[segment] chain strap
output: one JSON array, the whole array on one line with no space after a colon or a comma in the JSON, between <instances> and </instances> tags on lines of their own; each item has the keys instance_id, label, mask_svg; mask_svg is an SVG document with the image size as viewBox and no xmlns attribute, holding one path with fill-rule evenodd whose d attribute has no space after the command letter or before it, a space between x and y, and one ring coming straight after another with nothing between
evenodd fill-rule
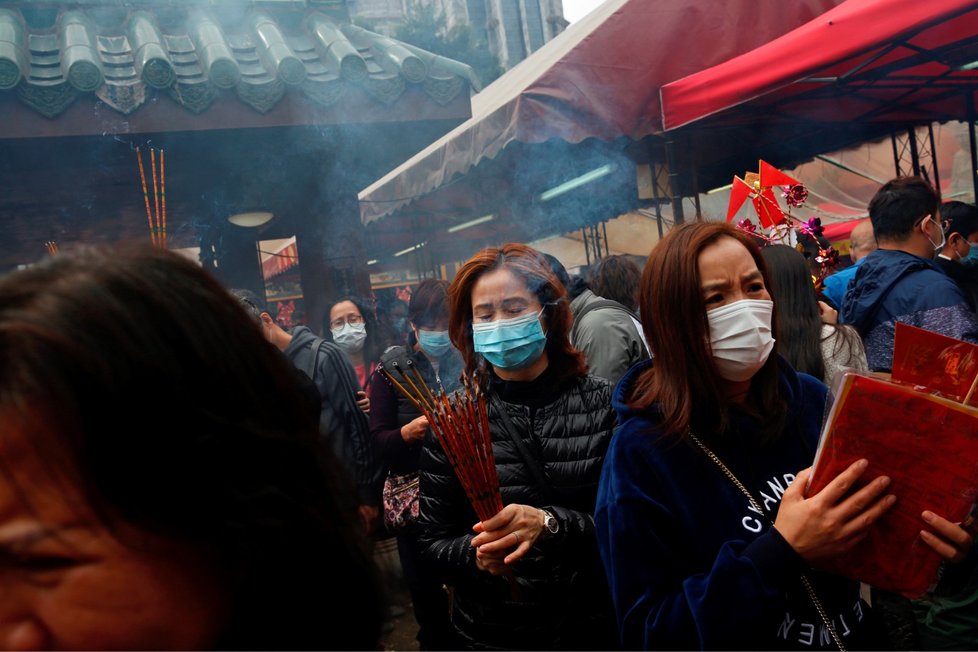
<instances>
[{"instance_id":1,"label":"chain strap","mask_svg":"<svg viewBox=\"0 0 978 652\"><path fill-rule=\"evenodd\" d=\"M688 429L687 434L691 439L711 461L715 463L718 467L747 498L752 508L760 514L764 513L760 504L751 493L739 480L733 473L692 431ZM835 627L817 596L811 583L806 573L802 572L801 577L802 582L813 604L840 652L846 652L846 649Z\"/></svg>"}]
</instances>

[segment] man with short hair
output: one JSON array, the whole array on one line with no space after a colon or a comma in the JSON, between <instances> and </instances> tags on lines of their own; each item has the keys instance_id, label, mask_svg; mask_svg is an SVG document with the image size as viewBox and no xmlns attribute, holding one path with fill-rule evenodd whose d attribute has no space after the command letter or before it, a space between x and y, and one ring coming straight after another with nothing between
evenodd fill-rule
<instances>
[{"instance_id":1,"label":"man with short hair","mask_svg":"<svg viewBox=\"0 0 978 652\"><path fill-rule=\"evenodd\" d=\"M572 345L585 354L590 374L604 378L615 384L632 365L649 357L649 352L643 336L641 324L634 313L628 308L615 301L605 299L594 294L583 279L576 278L572 281L562 263L551 255L545 254L554 273L567 290L574 321L570 335Z\"/></svg>"},{"instance_id":2,"label":"man with short hair","mask_svg":"<svg viewBox=\"0 0 978 652\"><path fill-rule=\"evenodd\" d=\"M863 337L870 369L874 371L891 371L895 324L901 322L966 341L978 344L978 320L968 306L965 296L958 287L934 262L934 257L946 245L939 209L939 199L930 184L920 177L900 177L884 184L869 203L869 212L878 247L859 268L844 298L840 318L842 322L854 326Z\"/></svg>"},{"instance_id":3,"label":"man with short hair","mask_svg":"<svg viewBox=\"0 0 978 652\"><path fill-rule=\"evenodd\" d=\"M836 308L841 307L844 296L851 281L855 276L859 265L866 260L866 256L877 249L877 245L871 220L867 219L856 224L850 234L850 258L853 264L825 278L823 289L823 295L831 301Z\"/></svg>"},{"instance_id":4,"label":"man with short hair","mask_svg":"<svg viewBox=\"0 0 978 652\"><path fill-rule=\"evenodd\" d=\"M364 530L369 534L379 514L379 504L383 478L372 448L367 417L357 404L357 393L360 388L353 366L346 354L336 345L317 337L305 326L295 326L290 333L281 328L267 310L262 300L255 294L247 290L230 291L257 321L266 340L283 352L296 368L311 378L321 398L320 411L320 436L331 449L340 463L350 474L358 489L358 510Z\"/></svg>"},{"instance_id":5,"label":"man with short hair","mask_svg":"<svg viewBox=\"0 0 978 652\"><path fill-rule=\"evenodd\" d=\"M958 201L951 201L941 205L941 214L946 236L946 243L935 261L938 265L960 288L974 311L978 305L978 261L978 206Z\"/></svg>"}]
</instances>

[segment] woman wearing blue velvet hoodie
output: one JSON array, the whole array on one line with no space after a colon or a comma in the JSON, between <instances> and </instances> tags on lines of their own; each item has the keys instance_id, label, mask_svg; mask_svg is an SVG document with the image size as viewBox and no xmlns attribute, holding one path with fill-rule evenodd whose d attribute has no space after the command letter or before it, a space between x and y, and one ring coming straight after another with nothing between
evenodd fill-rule
<instances>
[{"instance_id":1,"label":"woman wearing blue velvet hoodie","mask_svg":"<svg viewBox=\"0 0 978 652\"><path fill-rule=\"evenodd\" d=\"M803 491L817 444L826 389L820 381L795 371L776 355L773 335L776 318L762 256L748 235L726 224L703 222L676 227L651 253L641 281L641 315L655 361L635 365L616 387L613 400L621 425L608 450L599 487L595 524L624 646L633 649L881 649L888 646L856 582L813 570L821 560L845 553L896 500L886 492L890 479L878 477L854 494L847 491L867 467L864 460L855 463L819 493L806 498ZM948 559L961 553L961 544L948 544L964 531L932 514L930 528L944 535L923 538Z\"/></svg>"}]
</instances>

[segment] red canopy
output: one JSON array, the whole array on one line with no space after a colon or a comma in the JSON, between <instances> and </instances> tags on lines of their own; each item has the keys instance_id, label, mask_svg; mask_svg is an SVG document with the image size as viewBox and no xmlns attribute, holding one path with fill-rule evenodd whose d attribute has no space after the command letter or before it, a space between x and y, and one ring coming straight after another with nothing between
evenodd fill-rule
<instances>
[{"instance_id":1,"label":"red canopy","mask_svg":"<svg viewBox=\"0 0 978 652\"><path fill-rule=\"evenodd\" d=\"M604 150L574 170L573 159L585 157L586 141L636 140L660 132L661 116L658 89L664 83L752 49L836 6L840 0L726 0L684 0L677 2L642 0L608 0L473 98L473 117L360 193L362 221L366 224L411 205L415 214L450 214L458 220L497 211L498 200L526 192L517 202L525 222L528 203L543 190L608 162ZM499 230L499 219L485 229ZM574 144L574 151L553 143ZM605 184L610 191L621 192L621 188Z\"/></svg>"},{"instance_id":2,"label":"red canopy","mask_svg":"<svg viewBox=\"0 0 978 652\"><path fill-rule=\"evenodd\" d=\"M826 123L915 123L973 118L975 94L978 89L978 4L974 0L848 0L806 24L750 52L661 87L663 125L668 131L713 116L706 125L796 121Z\"/></svg>"}]
</instances>

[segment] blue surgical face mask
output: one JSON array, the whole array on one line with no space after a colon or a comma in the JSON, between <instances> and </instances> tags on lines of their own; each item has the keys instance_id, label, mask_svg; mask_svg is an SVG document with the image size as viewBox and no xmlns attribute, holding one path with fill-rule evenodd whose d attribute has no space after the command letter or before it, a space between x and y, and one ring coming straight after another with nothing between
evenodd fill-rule
<instances>
[{"instance_id":1,"label":"blue surgical face mask","mask_svg":"<svg viewBox=\"0 0 978 652\"><path fill-rule=\"evenodd\" d=\"M493 367L508 370L514 370L524 368L536 362L543 353L546 343L546 336L539 318L543 310L536 313L532 313L513 318L484 323L473 323L473 342L475 351L481 353Z\"/></svg>"},{"instance_id":2,"label":"blue surgical face mask","mask_svg":"<svg viewBox=\"0 0 978 652\"><path fill-rule=\"evenodd\" d=\"M978 243L969 243L970 247L969 252L966 256L960 259L961 263L968 266L978 266Z\"/></svg>"},{"instance_id":3,"label":"blue surgical face mask","mask_svg":"<svg viewBox=\"0 0 978 652\"><path fill-rule=\"evenodd\" d=\"M418 334L419 343L424 352L435 358L439 358L446 354L451 347L451 343L448 331L439 331L419 329Z\"/></svg>"}]
</instances>

